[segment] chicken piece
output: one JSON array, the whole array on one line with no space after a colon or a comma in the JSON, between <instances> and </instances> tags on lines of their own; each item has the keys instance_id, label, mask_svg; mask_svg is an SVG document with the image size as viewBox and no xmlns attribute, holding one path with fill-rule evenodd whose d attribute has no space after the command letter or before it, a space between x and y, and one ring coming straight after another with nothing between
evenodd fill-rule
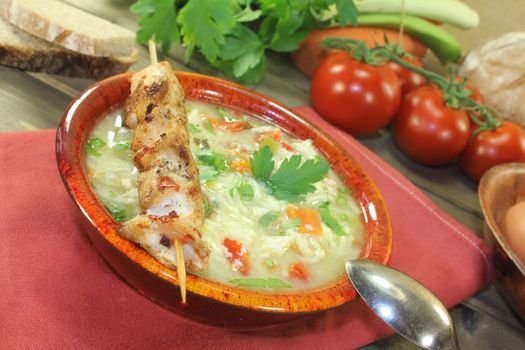
<instances>
[{"instance_id":1,"label":"chicken piece","mask_svg":"<svg viewBox=\"0 0 525 350\"><path fill-rule=\"evenodd\" d=\"M176 267L175 250L172 240L178 240L182 243L186 267L190 270L200 270L206 267L209 251L201 240L200 229L204 220L204 210L197 169L189 147L189 135L186 128L187 120L184 93L168 62L160 62L134 74L131 80L131 92L125 103L124 109L125 117L124 123L129 128L136 129L131 148L135 153L133 161L139 170L138 190L140 207L146 212L124 223L119 231L123 236L139 245L168 267Z\"/></svg>"}]
</instances>

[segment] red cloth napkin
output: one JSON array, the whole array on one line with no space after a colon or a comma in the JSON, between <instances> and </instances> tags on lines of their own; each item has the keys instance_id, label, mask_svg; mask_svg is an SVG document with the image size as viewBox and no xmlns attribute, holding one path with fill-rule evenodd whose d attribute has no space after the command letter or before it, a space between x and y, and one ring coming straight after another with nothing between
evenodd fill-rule
<instances>
[{"instance_id":1,"label":"red cloth napkin","mask_svg":"<svg viewBox=\"0 0 525 350\"><path fill-rule=\"evenodd\" d=\"M55 130L0 135L0 293L0 349L145 349L183 348L192 349L325 349L354 348L367 344L393 332L372 314L360 300L332 310L273 328L248 332L235 332L197 325L169 312L143 297L113 273L98 254L83 231L77 210L66 193L57 170L54 151ZM492 276L491 259L481 240L442 212L405 178L348 135L328 125L309 108L297 109L304 117L330 133L354 156L379 186L390 210L394 231L394 244L391 265L411 275L433 290L448 307L459 303L489 282Z\"/></svg>"}]
</instances>

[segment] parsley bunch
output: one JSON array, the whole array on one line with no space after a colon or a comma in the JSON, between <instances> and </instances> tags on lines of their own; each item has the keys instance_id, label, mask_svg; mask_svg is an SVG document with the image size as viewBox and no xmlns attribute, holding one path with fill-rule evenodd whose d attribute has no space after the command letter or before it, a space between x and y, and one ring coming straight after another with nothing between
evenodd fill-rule
<instances>
[{"instance_id":1,"label":"parsley bunch","mask_svg":"<svg viewBox=\"0 0 525 350\"><path fill-rule=\"evenodd\" d=\"M137 42L144 43L151 39L161 44L162 49L165 53L174 45L182 44L185 48L185 60L188 62L195 50L201 53L211 66L222 71L227 75L246 84L253 84L262 80L267 67L266 51L289 52L296 50L304 38L311 29L325 25L320 15L334 5L338 9L336 20L340 25L356 24L358 12L352 0L176 0L139 0L130 7L131 12L138 14L140 28L137 34Z\"/></svg>"}]
</instances>

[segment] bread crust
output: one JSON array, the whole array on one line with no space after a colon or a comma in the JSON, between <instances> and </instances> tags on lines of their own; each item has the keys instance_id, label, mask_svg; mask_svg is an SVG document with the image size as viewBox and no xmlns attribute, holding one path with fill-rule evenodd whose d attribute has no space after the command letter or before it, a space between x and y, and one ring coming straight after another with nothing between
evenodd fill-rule
<instances>
[{"instance_id":1,"label":"bread crust","mask_svg":"<svg viewBox=\"0 0 525 350\"><path fill-rule=\"evenodd\" d=\"M29 71L83 78L98 80L103 79L109 76L127 71L130 65L134 63L134 59L130 58L92 57L74 52L63 50L37 51L4 45L0 45L0 64L9 66Z\"/></svg>"},{"instance_id":2,"label":"bread crust","mask_svg":"<svg viewBox=\"0 0 525 350\"><path fill-rule=\"evenodd\" d=\"M76 8L54 0L41 1L19 0L1 0L0 5L0 15L9 22L30 34L67 49L91 56L109 57L114 56L128 56L132 54L135 43L135 34L126 29Z\"/></svg>"}]
</instances>

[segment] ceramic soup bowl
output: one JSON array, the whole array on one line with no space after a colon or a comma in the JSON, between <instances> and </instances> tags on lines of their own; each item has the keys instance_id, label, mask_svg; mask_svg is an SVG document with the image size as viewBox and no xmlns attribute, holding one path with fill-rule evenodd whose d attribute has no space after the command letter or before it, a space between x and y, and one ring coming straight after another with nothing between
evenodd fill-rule
<instances>
[{"instance_id":1,"label":"ceramic soup bowl","mask_svg":"<svg viewBox=\"0 0 525 350\"><path fill-rule=\"evenodd\" d=\"M305 314L335 307L356 298L356 293L344 274L329 284L315 290L275 293L255 291L228 286L193 275L187 275L188 302L184 306L180 301L180 294L176 272L164 266L142 249L118 234L119 224L112 219L92 191L85 172L85 156L83 147L94 125L112 111L121 107L129 93L131 72L109 78L93 85L73 100L65 112L57 132L56 147L58 166L67 190L83 215L86 232L109 265L141 293L164 307L194 320L217 326L235 328L249 328L275 324L297 318ZM277 125L286 132L300 139L311 139L318 151L326 157L335 172L341 176L345 185L350 188L354 199L361 209L361 219L364 229L364 242L359 257L386 264L390 256L392 243L392 234L390 218L384 201L375 185L353 158L328 136L302 119L278 102L239 85L216 78L192 73L178 72L177 76L185 91L187 99L226 107Z\"/></svg>"}]
</instances>

